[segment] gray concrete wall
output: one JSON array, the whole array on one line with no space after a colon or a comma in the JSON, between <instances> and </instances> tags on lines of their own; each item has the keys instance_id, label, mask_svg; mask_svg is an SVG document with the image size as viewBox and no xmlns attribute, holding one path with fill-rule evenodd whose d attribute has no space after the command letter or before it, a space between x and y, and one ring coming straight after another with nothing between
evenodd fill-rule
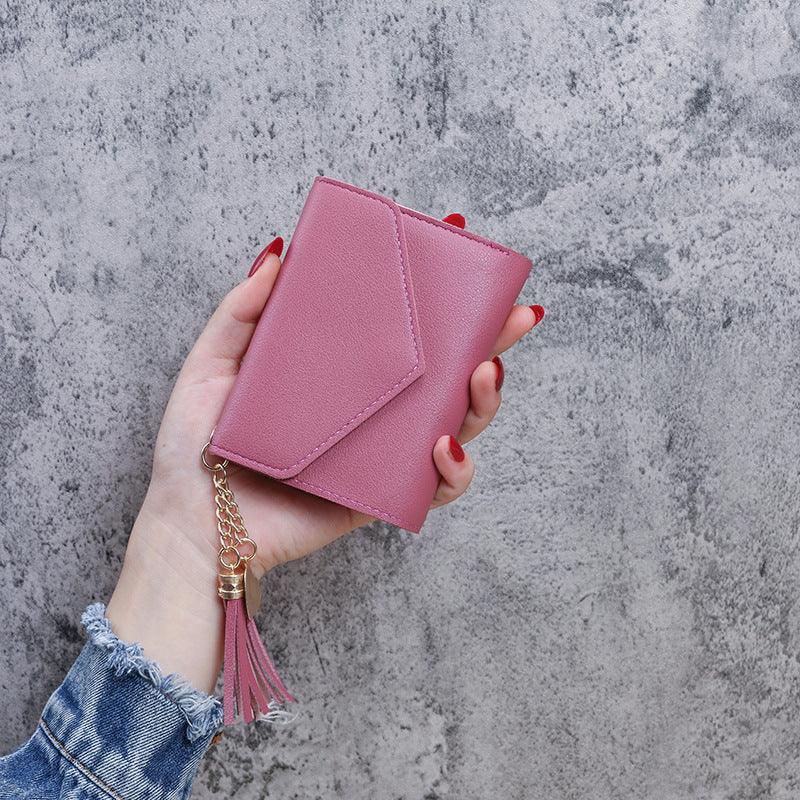
<instances>
[{"instance_id":1,"label":"gray concrete wall","mask_svg":"<svg viewBox=\"0 0 800 800\"><path fill-rule=\"evenodd\" d=\"M492 427L469 446L478 470L467 496L431 514L420 537L377 523L267 577L261 629L302 706L302 721L288 734L258 725L228 733L208 754L196 781L196 798L800 798L800 627L798 469L800 450L800 201L800 6L787 0L491 3L243 2L8 0L0 10L0 436L0 566L6 623L0 632L0 686L5 712L0 748L5 753L32 733L42 706L84 643L78 617L88 603L109 598L147 481L154 435L181 361L212 310L273 235L290 236L313 176L322 173L377 190L430 214L464 213L470 229L529 254L535 265L521 299L546 308L545 321L505 357L504 403Z\"/></svg>"}]
</instances>

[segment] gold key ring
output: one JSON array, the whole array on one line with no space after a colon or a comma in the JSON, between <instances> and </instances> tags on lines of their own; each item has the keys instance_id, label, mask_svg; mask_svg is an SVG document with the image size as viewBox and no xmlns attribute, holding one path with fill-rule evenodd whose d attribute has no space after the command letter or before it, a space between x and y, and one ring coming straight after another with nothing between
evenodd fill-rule
<instances>
[{"instance_id":1,"label":"gold key ring","mask_svg":"<svg viewBox=\"0 0 800 800\"><path fill-rule=\"evenodd\" d=\"M220 463L213 465L209 464L206 458L206 453L211 444L211 437L208 442L203 447L201 451L201 458L203 466L210 471L214 472L215 471L223 470L229 463L227 459L222 460ZM213 438L213 431L212 436Z\"/></svg>"}]
</instances>

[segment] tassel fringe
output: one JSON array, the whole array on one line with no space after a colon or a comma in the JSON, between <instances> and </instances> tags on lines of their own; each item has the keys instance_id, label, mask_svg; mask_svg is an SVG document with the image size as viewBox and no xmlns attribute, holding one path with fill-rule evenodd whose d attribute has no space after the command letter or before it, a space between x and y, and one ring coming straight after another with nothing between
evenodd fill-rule
<instances>
[{"instance_id":1,"label":"tassel fringe","mask_svg":"<svg viewBox=\"0 0 800 800\"><path fill-rule=\"evenodd\" d=\"M263 720L278 724L288 724L296 718L297 714L286 709L286 704L295 702L280 679L259 635L254 618L248 621L244 598L225 600L225 638L224 673L223 723L227 726L242 718L246 722Z\"/></svg>"}]
</instances>

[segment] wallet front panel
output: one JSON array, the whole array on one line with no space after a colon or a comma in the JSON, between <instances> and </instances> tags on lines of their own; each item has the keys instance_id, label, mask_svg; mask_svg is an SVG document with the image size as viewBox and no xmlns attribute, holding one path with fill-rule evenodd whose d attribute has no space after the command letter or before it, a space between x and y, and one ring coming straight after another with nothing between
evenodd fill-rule
<instances>
[{"instance_id":1,"label":"wallet front panel","mask_svg":"<svg viewBox=\"0 0 800 800\"><path fill-rule=\"evenodd\" d=\"M531 269L531 262L522 255L450 225L396 205L401 247L413 293L415 332L424 351L424 368L386 401L372 408L331 445L318 449L293 475L275 476L283 482L412 531L420 531L440 479L431 454L437 438L445 434L456 435L469 406L469 380L477 364L490 357L493 345ZM297 335L262 318L212 441L212 452L271 475L264 465L276 461L274 436L291 435L298 419L270 402L274 381L263 382L271 367L265 352L255 339L261 330L264 341L285 341L289 353L295 351ZM397 380L414 360L406 360L396 376L387 375L383 348L401 327L398 320L404 310L402 296L388 284L389 275L364 276L364 263L380 251L380 241L367 240L355 248L364 258L356 263L348 258L348 248L336 244L337 261L320 262L315 269L328 269L350 287L368 281L370 302L391 304L393 313L370 316L363 326L354 329L348 325L315 331L310 350L331 348L338 353L356 352L369 330L381 346L360 364L363 371L337 373L338 391L348 396L363 383L379 375L383 391L390 380ZM289 360L282 362L281 378L293 384L294 402L304 402L325 418L328 397L309 376L290 371ZM306 272L298 272L296 291L272 294L264 313L289 303L300 304L316 273ZM282 270L304 249L307 204ZM234 434L239 442L252 442L256 457L245 460L229 448ZM320 184L338 191L326 197L338 204L343 185L320 177L309 197L309 203ZM316 433L289 455L292 459L320 434ZM391 363L399 365L398 343L393 341ZM269 431L266 441L257 426L264 420ZM293 311L271 312L278 317L297 315L297 307ZM315 241L315 248L325 247L322 239ZM314 369L323 369L321 356ZM399 342L408 352L408 340Z\"/></svg>"},{"instance_id":2,"label":"wallet front panel","mask_svg":"<svg viewBox=\"0 0 800 800\"><path fill-rule=\"evenodd\" d=\"M240 371L213 436L212 452L280 479L294 476L382 407L424 372L425 363L406 251L396 208L391 202L323 181L316 182L309 196L271 294L240 367Z\"/></svg>"}]
</instances>

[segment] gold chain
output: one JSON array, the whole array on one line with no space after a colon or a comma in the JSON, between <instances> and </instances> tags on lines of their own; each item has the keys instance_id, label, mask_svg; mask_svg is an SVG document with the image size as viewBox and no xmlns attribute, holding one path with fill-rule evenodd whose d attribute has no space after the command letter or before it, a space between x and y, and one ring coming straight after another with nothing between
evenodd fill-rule
<instances>
[{"instance_id":1,"label":"gold chain","mask_svg":"<svg viewBox=\"0 0 800 800\"><path fill-rule=\"evenodd\" d=\"M215 498L217 525L220 541L218 556L220 567L218 575L218 595L223 601L244 599L248 619L252 619L260 606L261 598L260 585L250 569L249 562L255 557L257 549L254 541L249 537L242 517L232 491L228 485L226 467L229 462L225 459L216 464L209 464L205 456L211 443L211 437L201 450L201 460L204 467L211 472L216 494Z\"/></svg>"},{"instance_id":2,"label":"gold chain","mask_svg":"<svg viewBox=\"0 0 800 800\"><path fill-rule=\"evenodd\" d=\"M211 472L216 492L215 500L217 523L220 540L220 547L218 558L220 565L228 574L237 572L243 564L246 569L249 562L256 556L256 543L249 537L233 493L228 485L226 469L228 463L227 459L213 465L206 460L206 453L210 445L210 438L201 451L201 459L204 467Z\"/></svg>"}]
</instances>

